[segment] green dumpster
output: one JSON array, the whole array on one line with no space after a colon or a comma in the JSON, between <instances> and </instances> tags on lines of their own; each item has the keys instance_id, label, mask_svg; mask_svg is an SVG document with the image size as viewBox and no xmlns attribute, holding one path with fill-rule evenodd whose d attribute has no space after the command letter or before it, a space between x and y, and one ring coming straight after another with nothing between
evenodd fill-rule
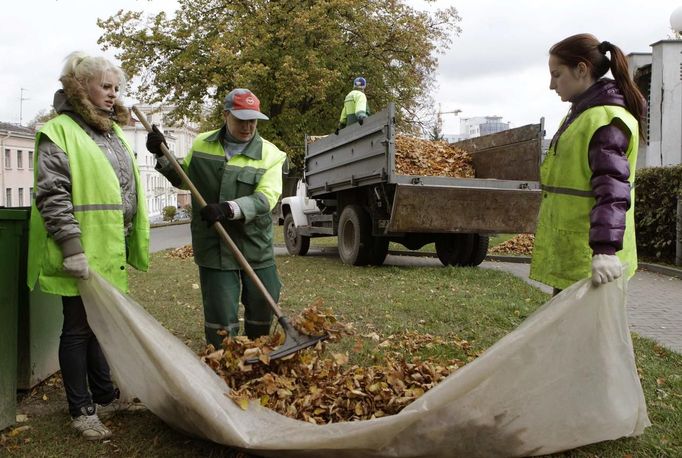
<instances>
[{"instance_id":1,"label":"green dumpster","mask_svg":"<svg viewBox=\"0 0 682 458\"><path fill-rule=\"evenodd\" d=\"M19 291L20 271L19 267L23 241L27 232L28 211L21 209L8 209L0 208L0 354L0 430L15 423L16 414L17 360L17 334Z\"/></svg>"},{"instance_id":2,"label":"green dumpster","mask_svg":"<svg viewBox=\"0 0 682 458\"><path fill-rule=\"evenodd\" d=\"M30 207L0 208L0 389L0 429L14 423L16 414L16 390L30 389L59 370L58 359L58 347L63 317L60 297L41 292L38 287L30 292L26 285L26 265L28 253L28 226L30 215Z\"/></svg>"}]
</instances>

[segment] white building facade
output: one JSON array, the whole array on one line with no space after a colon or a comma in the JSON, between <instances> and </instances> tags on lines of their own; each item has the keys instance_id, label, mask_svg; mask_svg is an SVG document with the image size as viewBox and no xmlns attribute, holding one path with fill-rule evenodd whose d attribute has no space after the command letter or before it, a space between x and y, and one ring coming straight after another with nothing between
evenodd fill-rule
<instances>
[{"instance_id":1,"label":"white building facade","mask_svg":"<svg viewBox=\"0 0 682 458\"><path fill-rule=\"evenodd\" d=\"M0 171L0 207L26 207L31 205L34 179L33 172L35 131L29 128L0 122L0 152L2 156ZM149 215L152 221L162 220L163 208L167 206L182 208L191 203L189 192L175 189L155 168L156 158L146 150L146 139L147 133L142 124L133 115L130 126L122 126L126 138L134 151L140 171L140 178L144 188ZM198 127L185 122L180 126L168 123L167 116L172 107L141 105L137 107L144 113L150 123L156 124L164 133L170 150L180 161L187 154L195 137L198 133Z\"/></svg>"},{"instance_id":2,"label":"white building facade","mask_svg":"<svg viewBox=\"0 0 682 458\"><path fill-rule=\"evenodd\" d=\"M140 121L132 114L131 124L123 128L126 138L136 154L141 180L144 185L150 219L153 221L162 219L164 206L172 206L178 208L183 208L191 203L191 198L188 191L179 190L173 187L164 176L155 170L156 158L146 150L146 142L147 132ZM193 141L198 133L198 129L194 124L184 123L180 126L168 123L167 116L173 107L165 106L137 105L138 109L144 114L150 124L154 124L163 132L170 151L180 160L189 152Z\"/></svg>"},{"instance_id":3,"label":"white building facade","mask_svg":"<svg viewBox=\"0 0 682 458\"><path fill-rule=\"evenodd\" d=\"M25 127L0 122L0 150L2 157L0 172L0 207L23 207L30 206L33 192L33 169L35 134L33 130Z\"/></svg>"},{"instance_id":4,"label":"white building facade","mask_svg":"<svg viewBox=\"0 0 682 458\"><path fill-rule=\"evenodd\" d=\"M682 40L662 40L651 45L653 53L634 53L628 55L629 66L631 75L640 88L648 103L648 138L645 146L641 147L638 158L638 167L649 167L674 165L682 163Z\"/></svg>"},{"instance_id":5,"label":"white building facade","mask_svg":"<svg viewBox=\"0 0 682 458\"><path fill-rule=\"evenodd\" d=\"M451 143L471 138L478 137L506 130L510 129L510 123L502 122L502 117L498 116L483 116L479 117L464 118L460 119L460 133L455 135L443 135L444 139Z\"/></svg>"}]
</instances>

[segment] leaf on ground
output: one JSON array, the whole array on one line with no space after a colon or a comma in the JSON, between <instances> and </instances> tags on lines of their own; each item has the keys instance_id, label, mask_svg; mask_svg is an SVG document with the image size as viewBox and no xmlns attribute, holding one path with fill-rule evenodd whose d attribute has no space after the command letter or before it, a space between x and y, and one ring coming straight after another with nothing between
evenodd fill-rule
<instances>
[{"instance_id":1,"label":"leaf on ground","mask_svg":"<svg viewBox=\"0 0 682 458\"><path fill-rule=\"evenodd\" d=\"M410 362L387 355L382 363L366 367L350 365L348 353L326 353L325 342L295 353L285 358L265 361L261 364L247 365L245 360L254 355L267 355L283 343L284 337L280 332L251 341L246 336L227 337L223 340L222 357L209 345L201 357L232 389L228 396L243 409L248 409L248 400L255 400L262 405L289 417L316 424L370 419L396 414L465 363L452 359L445 364L415 357ZM316 300L293 321L300 333L299 324L312 333L329 333L334 340L351 334L350 327L340 323L330 310L323 308L321 301ZM415 354L421 349L434 347L438 345L457 346L467 351L468 341L410 332L385 336L382 342L407 354ZM375 343L383 339L377 333L371 333L363 337ZM362 348L363 342L356 342L355 347Z\"/></svg>"}]
</instances>

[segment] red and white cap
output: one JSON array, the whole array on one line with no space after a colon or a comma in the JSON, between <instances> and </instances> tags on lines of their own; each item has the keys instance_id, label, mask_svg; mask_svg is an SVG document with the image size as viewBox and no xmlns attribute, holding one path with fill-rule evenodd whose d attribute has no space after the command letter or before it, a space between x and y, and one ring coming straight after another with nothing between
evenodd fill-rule
<instances>
[{"instance_id":1,"label":"red and white cap","mask_svg":"<svg viewBox=\"0 0 682 458\"><path fill-rule=\"evenodd\" d=\"M253 119L270 120L267 116L260 112L260 101L250 90L238 88L231 91L226 95L224 103L224 110L229 111L237 118L241 120L255 120Z\"/></svg>"}]
</instances>

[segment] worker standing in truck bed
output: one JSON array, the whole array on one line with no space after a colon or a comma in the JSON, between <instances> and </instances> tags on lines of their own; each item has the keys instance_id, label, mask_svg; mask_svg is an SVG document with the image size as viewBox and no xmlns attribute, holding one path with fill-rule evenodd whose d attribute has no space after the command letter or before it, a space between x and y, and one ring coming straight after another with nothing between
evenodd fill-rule
<instances>
[{"instance_id":1,"label":"worker standing in truck bed","mask_svg":"<svg viewBox=\"0 0 682 458\"><path fill-rule=\"evenodd\" d=\"M366 80L362 77L354 78L353 89L345 96L344 103L337 128L335 133L338 135L339 130L347 126L357 122L361 125L363 124L363 120L368 117L369 113L366 96L364 92L366 88Z\"/></svg>"}]
</instances>

